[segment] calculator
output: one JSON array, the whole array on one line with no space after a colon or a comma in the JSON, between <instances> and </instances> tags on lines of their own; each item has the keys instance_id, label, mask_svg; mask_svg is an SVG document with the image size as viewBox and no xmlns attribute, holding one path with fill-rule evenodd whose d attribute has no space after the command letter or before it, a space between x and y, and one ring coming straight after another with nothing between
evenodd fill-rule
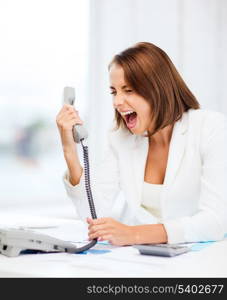
<instances>
[{"instance_id":1,"label":"calculator","mask_svg":"<svg viewBox=\"0 0 227 300\"><path fill-rule=\"evenodd\" d=\"M142 244L140 245L134 245L133 247L139 250L140 254L144 255L163 256L167 257L171 257L185 253L189 251L190 249L189 247L181 245L175 244Z\"/></svg>"}]
</instances>

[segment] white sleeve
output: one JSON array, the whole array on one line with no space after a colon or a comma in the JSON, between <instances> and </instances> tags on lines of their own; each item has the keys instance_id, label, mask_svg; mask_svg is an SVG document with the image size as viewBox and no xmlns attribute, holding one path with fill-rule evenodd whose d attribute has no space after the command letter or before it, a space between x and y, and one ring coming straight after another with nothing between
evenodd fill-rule
<instances>
[{"instance_id":1,"label":"white sleeve","mask_svg":"<svg viewBox=\"0 0 227 300\"><path fill-rule=\"evenodd\" d=\"M117 156L111 144L111 139L109 134L107 148L100 163L95 166L90 164L90 174L91 188L95 206L97 217L110 217L117 218L116 214L115 216L116 211L112 209L116 198L120 190L119 175L118 161ZM85 177L83 171L81 179L78 185L73 186L69 181L68 174L68 170L64 172L63 180L64 184L67 194L72 200L75 205L80 218L84 219L91 216L85 186Z\"/></svg>"},{"instance_id":2,"label":"white sleeve","mask_svg":"<svg viewBox=\"0 0 227 300\"><path fill-rule=\"evenodd\" d=\"M168 243L177 243L222 240L227 230L227 148L227 122L225 116L219 113L213 120L208 120L213 122L212 131L210 123L204 124L203 139L201 143L202 171L201 180L201 192L199 202L199 208L197 213L192 216L187 216L163 222L168 236Z\"/></svg>"}]
</instances>

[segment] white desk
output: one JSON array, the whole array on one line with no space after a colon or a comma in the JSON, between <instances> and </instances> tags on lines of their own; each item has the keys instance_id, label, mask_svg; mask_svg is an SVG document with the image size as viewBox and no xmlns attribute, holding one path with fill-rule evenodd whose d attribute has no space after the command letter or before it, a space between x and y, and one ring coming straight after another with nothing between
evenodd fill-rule
<instances>
[{"instance_id":1,"label":"white desk","mask_svg":"<svg viewBox=\"0 0 227 300\"><path fill-rule=\"evenodd\" d=\"M116 247L108 245L98 245L93 249L106 249L112 251L104 254L94 254L90 253L84 254L72 254L64 253L46 254L24 255L14 258L10 258L0 255L0 277L93 277L185 277L227 277L227 240L216 242L199 251L194 251L175 257L169 258L139 255L139 251L132 247ZM43 224L48 221L51 224L62 224L73 226L78 226L78 221L57 219L42 220ZM37 220L31 217L28 221L20 219L19 225L29 224L33 225ZM83 234L87 235L84 230Z\"/></svg>"}]
</instances>

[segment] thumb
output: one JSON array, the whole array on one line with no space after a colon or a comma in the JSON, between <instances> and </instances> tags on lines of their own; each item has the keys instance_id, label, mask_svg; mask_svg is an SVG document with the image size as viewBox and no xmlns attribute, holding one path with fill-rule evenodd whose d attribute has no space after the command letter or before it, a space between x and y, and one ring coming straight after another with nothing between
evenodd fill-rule
<instances>
[{"instance_id":1,"label":"thumb","mask_svg":"<svg viewBox=\"0 0 227 300\"><path fill-rule=\"evenodd\" d=\"M92 219L88 217L87 216L86 220L88 224L92 224Z\"/></svg>"}]
</instances>

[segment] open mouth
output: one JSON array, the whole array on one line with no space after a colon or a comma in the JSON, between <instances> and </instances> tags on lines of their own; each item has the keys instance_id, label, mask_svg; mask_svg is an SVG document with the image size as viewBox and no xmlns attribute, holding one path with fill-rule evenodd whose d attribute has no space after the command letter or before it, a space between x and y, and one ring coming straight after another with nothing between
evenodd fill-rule
<instances>
[{"instance_id":1,"label":"open mouth","mask_svg":"<svg viewBox=\"0 0 227 300\"><path fill-rule=\"evenodd\" d=\"M134 128L136 126L137 118L137 114L136 112L132 112L130 113L125 115L125 119L127 127L130 129Z\"/></svg>"}]
</instances>

